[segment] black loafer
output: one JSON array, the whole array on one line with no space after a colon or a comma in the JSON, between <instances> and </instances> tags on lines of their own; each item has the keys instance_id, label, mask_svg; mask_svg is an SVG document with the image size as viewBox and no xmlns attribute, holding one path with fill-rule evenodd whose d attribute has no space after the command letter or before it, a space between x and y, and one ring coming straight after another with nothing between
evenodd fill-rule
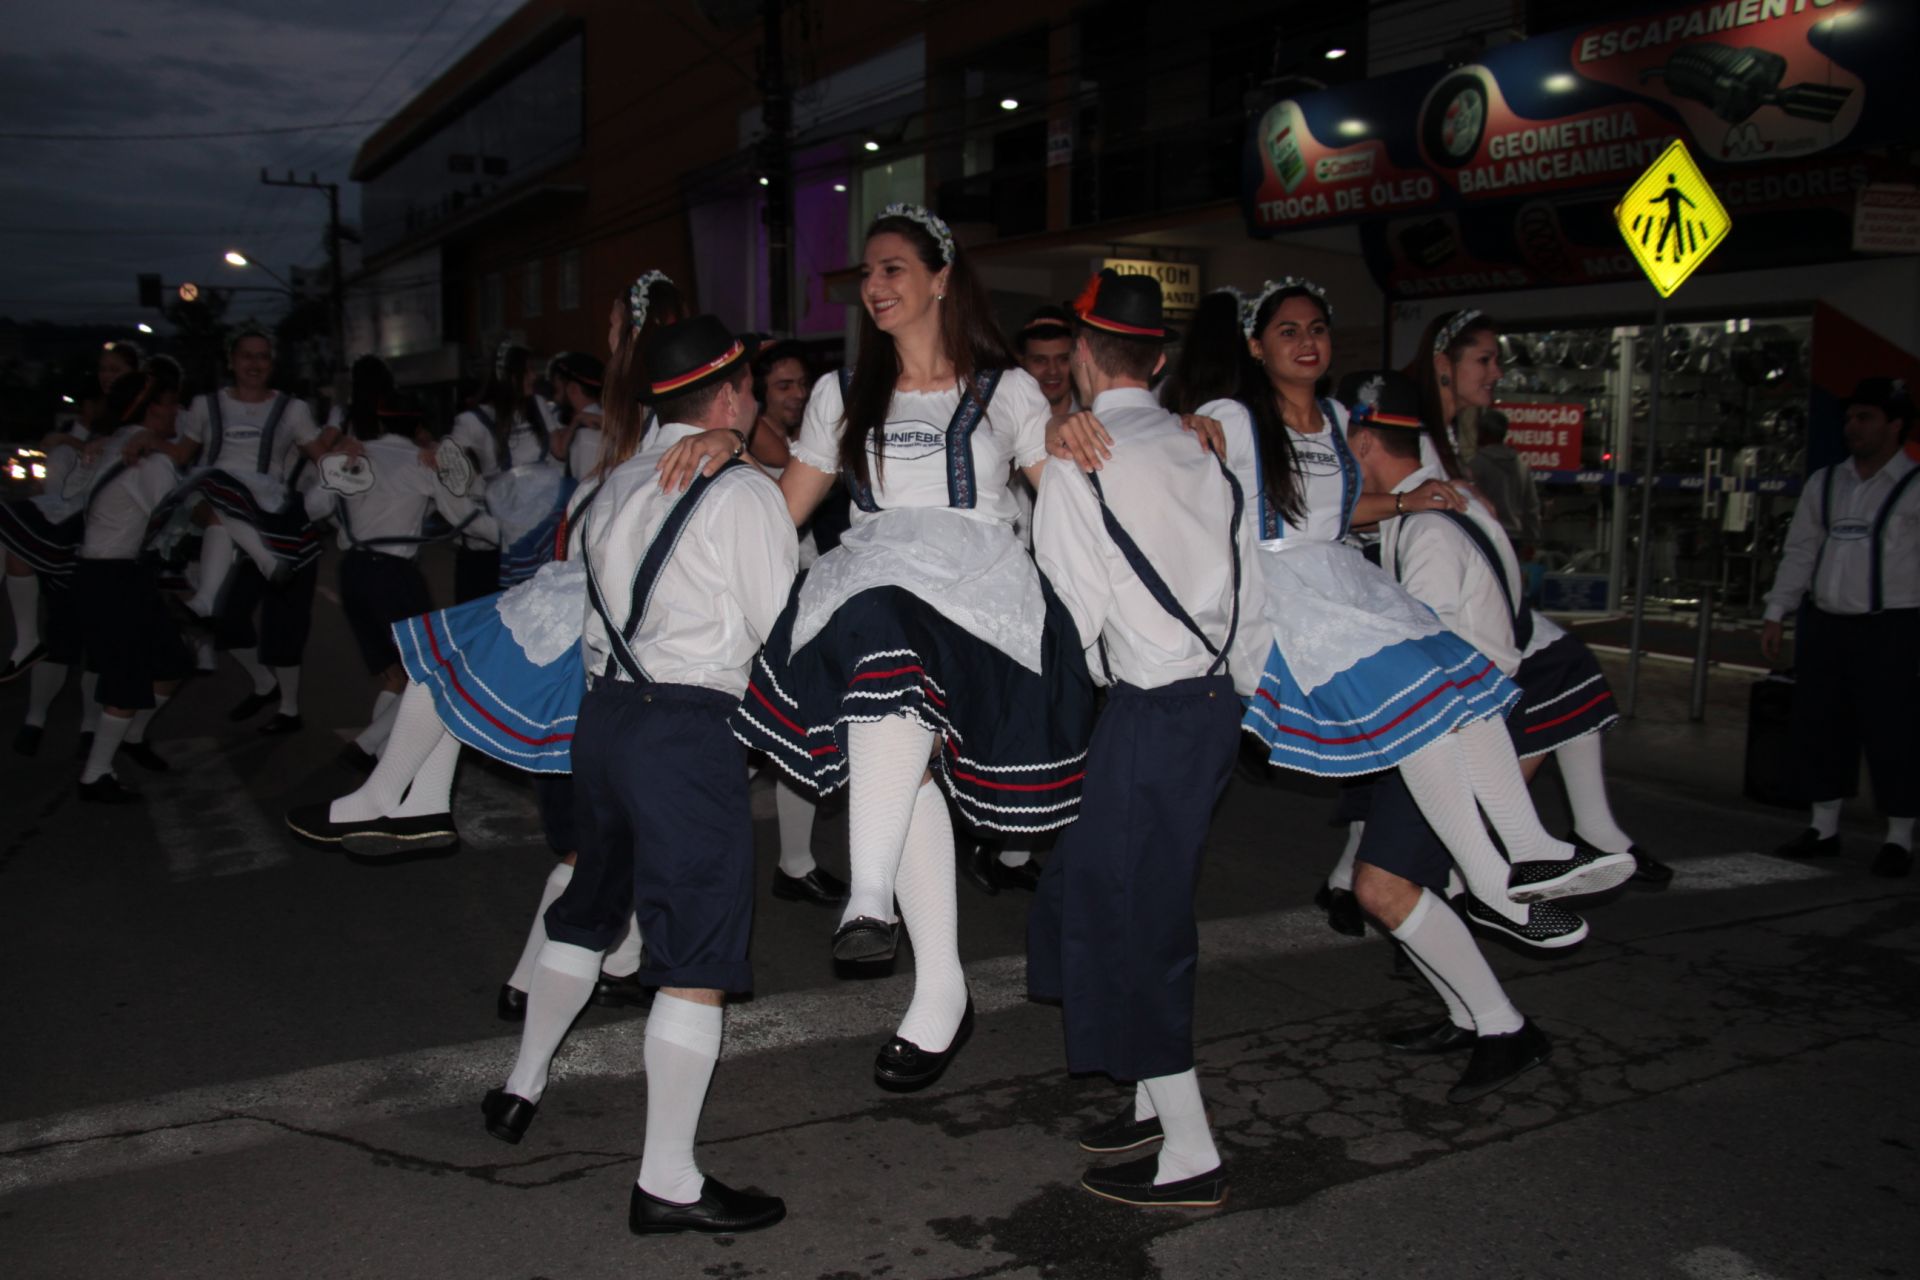
<instances>
[{"instance_id":1,"label":"black loafer","mask_svg":"<svg viewBox=\"0 0 1920 1280\"><path fill-rule=\"evenodd\" d=\"M1890 842L1883 845L1871 865L1871 874L1885 878L1904 878L1910 874L1913 863L1912 851Z\"/></svg>"},{"instance_id":2,"label":"black loafer","mask_svg":"<svg viewBox=\"0 0 1920 1280\"><path fill-rule=\"evenodd\" d=\"M287 735L299 732L304 728L303 718L297 714L291 715L281 712L277 712L258 728L259 734L272 736Z\"/></svg>"},{"instance_id":3,"label":"black loafer","mask_svg":"<svg viewBox=\"0 0 1920 1280\"><path fill-rule=\"evenodd\" d=\"M1459 1104L1472 1101L1497 1090L1527 1071L1546 1063L1551 1053L1551 1040L1529 1020L1518 1030L1508 1034L1478 1036L1467 1069L1446 1096L1450 1103Z\"/></svg>"},{"instance_id":4,"label":"black loafer","mask_svg":"<svg viewBox=\"0 0 1920 1280\"><path fill-rule=\"evenodd\" d=\"M699 1200L689 1204L677 1204L652 1196L635 1184L630 1199L629 1226L633 1234L644 1235L683 1233L732 1234L748 1232L773 1226L786 1216L786 1206L780 1198L726 1187L711 1176L704 1179Z\"/></svg>"},{"instance_id":5,"label":"black loafer","mask_svg":"<svg viewBox=\"0 0 1920 1280\"><path fill-rule=\"evenodd\" d=\"M1658 860L1637 845L1632 845L1628 851L1635 861L1635 870L1630 882L1640 888L1657 890L1667 888L1674 878L1674 868Z\"/></svg>"},{"instance_id":6,"label":"black loafer","mask_svg":"<svg viewBox=\"0 0 1920 1280\"><path fill-rule=\"evenodd\" d=\"M237 703L228 713L228 719L232 722L240 722L251 719L269 707L277 704L279 699L279 688L277 682L268 690L261 693L250 693Z\"/></svg>"},{"instance_id":7,"label":"black loafer","mask_svg":"<svg viewBox=\"0 0 1920 1280\"><path fill-rule=\"evenodd\" d=\"M362 748L355 742L348 742L335 759L344 767L359 774L370 774L377 765L378 757Z\"/></svg>"},{"instance_id":8,"label":"black loafer","mask_svg":"<svg viewBox=\"0 0 1920 1280\"><path fill-rule=\"evenodd\" d=\"M0 665L0 683L5 683L15 679L27 672L45 658L47 650L44 644L35 646L18 660L8 659L4 665Z\"/></svg>"},{"instance_id":9,"label":"black loafer","mask_svg":"<svg viewBox=\"0 0 1920 1280\"><path fill-rule=\"evenodd\" d=\"M1475 1030L1459 1028L1448 1019L1433 1024L1405 1029L1387 1034L1382 1040L1387 1047L1398 1052L1413 1054L1443 1054L1472 1048L1477 1039Z\"/></svg>"},{"instance_id":10,"label":"black loafer","mask_svg":"<svg viewBox=\"0 0 1920 1280\"><path fill-rule=\"evenodd\" d=\"M170 768L168 762L155 751L150 744L145 742L137 743L123 742L119 752L149 772L161 773L168 772Z\"/></svg>"},{"instance_id":11,"label":"black loafer","mask_svg":"<svg viewBox=\"0 0 1920 1280\"><path fill-rule=\"evenodd\" d=\"M623 976L610 975L602 971L589 998L596 1006L622 1008L650 1008L656 994L656 989L641 984L637 973Z\"/></svg>"},{"instance_id":12,"label":"black loafer","mask_svg":"<svg viewBox=\"0 0 1920 1280\"><path fill-rule=\"evenodd\" d=\"M1838 834L1822 838L1810 826L1793 839L1777 847L1774 851L1776 856L1793 858L1812 857L1837 857L1841 851L1841 842Z\"/></svg>"},{"instance_id":13,"label":"black loafer","mask_svg":"<svg viewBox=\"0 0 1920 1280\"><path fill-rule=\"evenodd\" d=\"M1094 1154L1113 1154L1133 1150L1163 1139L1165 1134L1158 1116L1142 1120L1135 1120L1133 1107L1130 1103L1123 1112L1083 1133L1077 1142L1081 1149Z\"/></svg>"},{"instance_id":14,"label":"black loafer","mask_svg":"<svg viewBox=\"0 0 1920 1280\"><path fill-rule=\"evenodd\" d=\"M528 997L526 993L508 984L502 983L496 1001L496 1014L500 1020L511 1023L521 1023L525 1020Z\"/></svg>"},{"instance_id":15,"label":"black loafer","mask_svg":"<svg viewBox=\"0 0 1920 1280\"><path fill-rule=\"evenodd\" d=\"M122 785L113 774L109 773L92 782L79 782L78 795L82 802L110 804L127 804L139 802L142 798L140 793Z\"/></svg>"},{"instance_id":16,"label":"black loafer","mask_svg":"<svg viewBox=\"0 0 1920 1280\"><path fill-rule=\"evenodd\" d=\"M1366 932L1364 916L1354 893L1349 890L1333 889L1330 885L1323 883L1314 895L1314 902L1326 912L1328 927L1337 933L1353 937L1364 937Z\"/></svg>"},{"instance_id":17,"label":"black loafer","mask_svg":"<svg viewBox=\"0 0 1920 1280\"><path fill-rule=\"evenodd\" d=\"M355 826L351 823L335 823L330 818L331 801L293 807L285 815L285 821L289 830L304 843L330 849L338 847L343 834Z\"/></svg>"},{"instance_id":18,"label":"black loafer","mask_svg":"<svg viewBox=\"0 0 1920 1280\"><path fill-rule=\"evenodd\" d=\"M44 734L44 727L23 724L17 732L13 740L13 749L15 753L27 757L33 757L38 753Z\"/></svg>"},{"instance_id":19,"label":"black loafer","mask_svg":"<svg viewBox=\"0 0 1920 1280\"><path fill-rule=\"evenodd\" d=\"M825 906L843 903L849 898L849 886L817 865L804 876L794 877L776 869L771 891L774 897L788 901L802 902Z\"/></svg>"},{"instance_id":20,"label":"black loafer","mask_svg":"<svg viewBox=\"0 0 1920 1280\"><path fill-rule=\"evenodd\" d=\"M892 960L897 950L898 927L868 916L859 916L837 927L832 940L832 957L837 961L853 963L877 963Z\"/></svg>"},{"instance_id":21,"label":"black loafer","mask_svg":"<svg viewBox=\"0 0 1920 1280\"><path fill-rule=\"evenodd\" d=\"M996 852L991 859L989 873L997 888L1034 893L1038 890L1041 872L1041 865L1030 857L1026 862L1011 866L1001 862Z\"/></svg>"},{"instance_id":22,"label":"black loafer","mask_svg":"<svg viewBox=\"0 0 1920 1280\"><path fill-rule=\"evenodd\" d=\"M487 1132L508 1144L518 1144L531 1124L537 1112L539 1104L507 1092L501 1088L494 1088L485 1095L481 1107Z\"/></svg>"},{"instance_id":23,"label":"black loafer","mask_svg":"<svg viewBox=\"0 0 1920 1280\"><path fill-rule=\"evenodd\" d=\"M384 817L346 825L351 828L342 831L340 843L348 853L367 860L386 861L452 853L458 844L458 833L449 812L405 817Z\"/></svg>"},{"instance_id":24,"label":"black loafer","mask_svg":"<svg viewBox=\"0 0 1920 1280\"><path fill-rule=\"evenodd\" d=\"M949 1046L942 1051L930 1052L897 1036L888 1041L875 1058L874 1080L882 1088L896 1092L910 1092L925 1088L939 1078L970 1034L975 1019L970 994L963 1016Z\"/></svg>"},{"instance_id":25,"label":"black loafer","mask_svg":"<svg viewBox=\"0 0 1920 1280\"><path fill-rule=\"evenodd\" d=\"M1225 1200L1227 1184L1223 1165L1203 1174L1155 1186L1159 1155L1150 1155L1112 1166L1089 1168L1080 1180L1083 1188L1106 1199L1143 1207L1176 1207L1201 1208L1218 1206Z\"/></svg>"},{"instance_id":26,"label":"black loafer","mask_svg":"<svg viewBox=\"0 0 1920 1280\"><path fill-rule=\"evenodd\" d=\"M973 843L960 861L960 872L968 883L989 896L997 896L1000 888L992 870L997 860L997 849L990 844Z\"/></svg>"}]
</instances>

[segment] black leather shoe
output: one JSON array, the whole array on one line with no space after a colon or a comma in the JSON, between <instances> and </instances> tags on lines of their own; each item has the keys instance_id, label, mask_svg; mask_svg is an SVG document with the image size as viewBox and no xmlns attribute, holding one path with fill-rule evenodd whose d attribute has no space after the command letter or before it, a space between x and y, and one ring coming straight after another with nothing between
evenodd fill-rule
<instances>
[{"instance_id":1,"label":"black leather shoe","mask_svg":"<svg viewBox=\"0 0 1920 1280\"><path fill-rule=\"evenodd\" d=\"M967 854L961 861L960 868L962 876L973 886L989 896L997 896L1000 887L993 873L997 860L997 850L993 845L975 842L969 845Z\"/></svg>"},{"instance_id":2,"label":"black leather shoe","mask_svg":"<svg viewBox=\"0 0 1920 1280\"><path fill-rule=\"evenodd\" d=\"M138 803L142 798L140 793L122 785L113 774L109 773L92 782L80 782L77 787L80 800L90 803L117 804Z\"/></svg>"},{"instance_id":3,"label":"black leather shoe","mask_svg":"<svg viewBox=\"0 0 1920 1280\"><path fill-rule=\"evenodd\" d=\"M804 876L794 877L776 869L772 885L772 896L783 900L809 903L823 906L844 903L849 897L849 886L817 865Z\"/></svg>"},{"instance_id":4,"label":"black leather shoe","mask_svg":"<svg viewBox=\"0 0 1920 1280\"><path fill-rule=\"evenodd\" d=\"M521 1023L525 1020L528 998L527 993L508 984L502 983L496 1001L496 1014L500 1020L511 1023Z\"/></svg>"},{"instance_id":5,"label":"black leather shoe","mask_svg":"<svg viewBox=\"0 0 1920 1280\"><path fill-rule=\"evenodd\" d=\"M1460 1028L1447 1019L1433 1024L1405 1029L1387 1034L1382 1040L1389 1048L1399 1052L1413 1054L1442 1054L1469 1049L1476 1043L1477 1035L1473 1030Z\"/></svg>"},{"instance_id":6,"label":"black leather shoe","mask_svg":"<svg viewBox=\"0 0 1920 1280\"><path fill-rule=\"evenodd\" d=\"M405 817L384 817L345 825L339 842L349 854L370 861L409 860L420 857L445 855L454 852L458 845L458 833L449 812Z\"/></svg>"},{"instance_id":7,"label":"black leather shoe","mask_svg":"<svg viewBox=\"0 0 1920 1280\"><path fill-rule=\"evenodd\" d=\"M508 1144L519 1144L538 1111L538 1104L495 1087L485 1095L481 1108L487 1132Z\"/></svg>"},{"instance_id":8,"label":"black leather shoe","mask_svg":"<svg viewBox=\"0 0 1920 1280\"><path fill-rule=\"evenodd\" d=\"M1551 1040L1529 1020L1519 1030L1507 1034L1478 1036L1466 1071L1447 1094L1449 1103L1459 1104L1472 1101L1501 1088L1525 1072L1545 1063L1551 1054Z\"/></svg>"},{"instance_id":9,"label":"black leather shoe","mask_svg":"<svg viewBox=\"0 0 1920 1280\"><path fill-rule=\"evenodd\" d=\"M1142 1120L1134 1119L1134 1108L1130 1103L1122 1113L1084 1132L1077 1142L1081 1149L1096 1154L1113 1154L1133 1150L1164 1138L1162 1124L1157 1116Z\"/></svg>"},{"instance_id":10,"label":"black leather shoe","mask_svg":"<svg viewBox=\"0 0 1920 1280\"><path fill-rule=\"evenodd\" d=\"M1628 851L1635 861L1635 869L1630 883L1641 888L1658 890L1667 888L1673 879L1675 874L1672 867L1658 860L1637 845L1632 845Z\"/></svg>"},{"instance_id":11,"label":"black leather shoe","mask_svg":"<svg viewBox=\"0 0 1920 1280\"><path fill-rule=\"evenodd\" d=\"M1872 875L1887 878L1903 878L1909 875L1912 869L1913 859L1912 851L1890 842L1883 845L1871 865Z\"/></svg>"},{"instance_id":12,"label":"black leather shoe","mask_svg":"<svg viewBox=\"0 0 1920 1280\"><path fill-rule=\"evenodd\" d=\"M1822 838L1810 826L1793 839L1777 847L1774 851L1776 856L1793 858L1810 857L1837 857L1841 851L1841 842L1838 834Z\"/></svg>"},{"instance_id":13,"label":"black leather shoe","mask_svg":"<svg viewBox=\"0 0 1920 1280\"><path fill-rule=\"evenodd\" d=\"M336 758L341 765L350 770L362 774L370 774L377 765L378 757L361 747L355 742L349 742L342 749Z\"/></svg>"},{"instance_id":14,"label":"black leather shoe","mask_svg":"<svg viewBox=\"0 0 1920 1280\"><path fill-rule=\"evenodd\" d=\"M1000 861L997 852L993 854L989 872L997 888L1022 891L1030 893L1037 892L1041 873L1041 865L1030 857L1026 863L1010 866Z\"/></svg>"},{"instance_id":15,"label":"black leather shoe","mask_svg":"<svg viewBox=\"0 0 1920 1280\"><path fill-rule=\"evenodd\" d=\"M1364 937L1366 932L1364 916L1356 897L1350 890L1338 890L1323 882L1314 897L1314 902L1326 912L1329 928L1338 933L1354 937Z\"/></svg>"},{"instance_id":16,"label":"black leather shoe","mask_svg":"<svg viewBox=\"0 0 1920 1280\"><path fill-rule=\"evenodd\" d=\"M13 740L13 749L16 754L28 757L37 756L44 734L44 727L23 724L17 732Z\"/></svg>"},{"instance_id":17,"label":"black leather shoe","mask_svg":"<svg viewBox=\"0 0 1920 1280\"><path fill-rule=\"evenodd\" d=\"M47 652L44 643L35 646L18 660L8 659L0 668L0 683L6 683L23 675L45 658Z\"/></svg>"},{"instance_id":18,"label":"black leather shoe","mask_svg":"<svg viewBox=\"0 0 1920 1280\"><path fill-rule=\"evenodd\" d=\"M304 843L330 849L337 848L344 833L355 825L350 823L335 823L330 818L331 801L293 807L285 815L285 821L289 830Z\"/></svg>"},{"instance_id":19,"label":"black leather shoe","mask_svg":"<svg viewBox=\"0 0 1920 1280\"><path fill-rule=\"evenodd\" d=\"M602 971L589 998L597 1006L619 1008L650 1008L656 994L656 989L641 984L637 973L623 976L610 975Z\"/></svg>"},{"instance_id":20,"label":"black leather shoe","mask_svg":"<svg viewBox=\"0 0 1920 1280\"><path fill-rule=\"evenodd\" d=\"M786 1207L781 1198L731 1189L710 1176L704 1178L699 1200L689 1204L677 1204L654 1197L635 1184L630 1199L629 1227L634 1235L647 1235L692 1232L711 1234L737 1234L777 1225L786 1215Z\"/></svg>"},{"instance_id":21,"label":"black leather shoe","mask_svg":"<svg viewBox=\"0 0 1920 1280\"><path fill-rule=\"evenodd\" d=\"M90 754L94 734L90 731L84 731L79 735L73 759L84 764Z\"/></svg>"},{"instance_id":22,"label":"black leather shoe","mask_svg":"<svg viewBox=\"0 0 1920 1280\"><path fill-rule=\"evenodd\" d=\"M170 767L167 761L156 752L150 744L145 742L138 743L122 742L120 753L133 761L149 772L160 773L168 772Z\"/></svg>"},{"instance_id":23,"label":"black leather shoe","mask_svg":"<svg viewBox=\"0 0 1920 1280\"><path fill-rule=\"evenodd\" d=\"M1223 1165L1203 1174L1160 1185L1155 1185L1159 1156L1155 1154L1113 1166L1089 1168L1080 1180L1083 1188L1109 1200L1145 1207L1212 1207L1221 1204L1226 1197L1227 1183Z\"/></svg>"},{"instance_id":24,"label":"black leather shoe","mask_svg":"<svg viewBox=\"0 0 1920 1280\"><path fill-rule=\"evenodd\" d=\"M277 704L279 699L279 688L277 682L264 693L249 693L228 712L228 720L237 723L251 719L269 707Z\"/></svg>"},{"instance_id":25,"label":"black leather shoe","mask_svg":"<svg viewBox=\"0 0 1920 1280\"><path fill-rule=\"evenodd\" d=\"M929 1052L897 1036L889 1040L876 1057L874 1071L875 1081L881 1088L897 1092L910 1092L924 1088L938 1079L970 1035L974 1019L973 1005L969 994L963 1016L948 1047L940 1052Z\"/></svg>"},{"instance_id":26,"label":"black leather shoe","mask_svg":"<svg viewBox=\"0 0 1920 1280\"><path fill-rule=\"evenodd\" d=\"M294 734L301 731L304 726L303 718L298 715L289 715L283 712L277 712L258 729L259 734L273 736Z\"/></svg>"},{"instance_id":27,"label":"black leather shoe","mask_svg":"<svg viewBox=\"0 0 1920 1280\"><path fill-rule=\"evenodd\" d=\"M868 916L859 916L837 927L832 940L832 957L837 961L856 963L878 963L892 960L897 949L898 927Z\"/></svg>"}]
</instances>

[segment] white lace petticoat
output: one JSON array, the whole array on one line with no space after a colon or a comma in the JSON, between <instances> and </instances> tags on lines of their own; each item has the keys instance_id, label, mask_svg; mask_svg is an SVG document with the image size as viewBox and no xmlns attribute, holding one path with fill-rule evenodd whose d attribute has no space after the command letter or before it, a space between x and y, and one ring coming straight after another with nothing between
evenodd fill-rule
<instances>
[{"instance_id":1,"label":"white lace petticoat","mask_svg":"<svg viewBox=\"0 0 1920 1280\"><path fill-rule=\"evenodd\" d=\"M545 667L581 641L587 604L585 568L580 561L555 561L542 565L534 576L497 596L495 607L504 625L532 664Z\"/></svg>"},{"instance_id":2,"label":"white lace petticoat","mask_svg":"<svg viewBox=\"0 0 1920 1280\"><path fill-rule=\"evenodd\" d=\"M1445 629L1432 610L1405 591L1393 578L1351 546L1319 540L1293 538L1261 544L1258 560L1263 580L1263 617L1289 669L1303 690L1309 692L1366 658L1402 640L1433 635Z\"/></svg>"}]
</instances>

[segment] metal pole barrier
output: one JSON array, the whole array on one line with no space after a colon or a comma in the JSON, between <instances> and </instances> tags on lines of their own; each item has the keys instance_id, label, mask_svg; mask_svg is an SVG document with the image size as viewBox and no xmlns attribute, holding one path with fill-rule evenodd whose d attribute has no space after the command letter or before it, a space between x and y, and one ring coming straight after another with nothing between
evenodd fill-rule
<instances>
[{"instance_id":1,"label":"metal pole barrier","mask_svg":"<svg viewBox=\"0 0 1920 1280\"><path fill-rule=\"evenodd\" d=\"M1642 491L1641 514L1633 608L1629 639L1629 659L1625 689L1625 715L1631 719L1637 715L1638 680L1642 656L1641 649L1645 610L1651 571L1651 534L1654 476L1664 354L1664 334L1666 302L1663 297L1656 305L1649 361L1649 414L1643 471L1639 480Z\"/></svg>"},{"instance_id":2,"label":"metal pole barrier","mask_svg":"<svg viewBox=\"0 0 1920 1280\"><path fill-rule=\"evenodd\" d=\"M1714 609L1714 586L1708 583L1702 590L1698 608L1696 644L1689 709L1689 719L1694 722L1703 722L1706 716L1707 682Z\"/></svg>"}]
</instances>

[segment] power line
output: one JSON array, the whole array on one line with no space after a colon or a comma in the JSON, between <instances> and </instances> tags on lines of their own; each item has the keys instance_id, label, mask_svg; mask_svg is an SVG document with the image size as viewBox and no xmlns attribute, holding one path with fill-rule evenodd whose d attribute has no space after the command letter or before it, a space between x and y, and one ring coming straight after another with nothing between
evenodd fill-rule
<instances>
[{"instance_id":1,"label":"power line","mask_svg":"<svg viewBox=\"0 0 1920 1280\"><path fill-rule=\"evenodd\" d=\"M0 141L107 143L178 141L205 141L321 132L384 123L383 118L371 118L234 130L182 132L141 133L64 134L28 132L0 132Z\"/></svg>"}]
</instances>

